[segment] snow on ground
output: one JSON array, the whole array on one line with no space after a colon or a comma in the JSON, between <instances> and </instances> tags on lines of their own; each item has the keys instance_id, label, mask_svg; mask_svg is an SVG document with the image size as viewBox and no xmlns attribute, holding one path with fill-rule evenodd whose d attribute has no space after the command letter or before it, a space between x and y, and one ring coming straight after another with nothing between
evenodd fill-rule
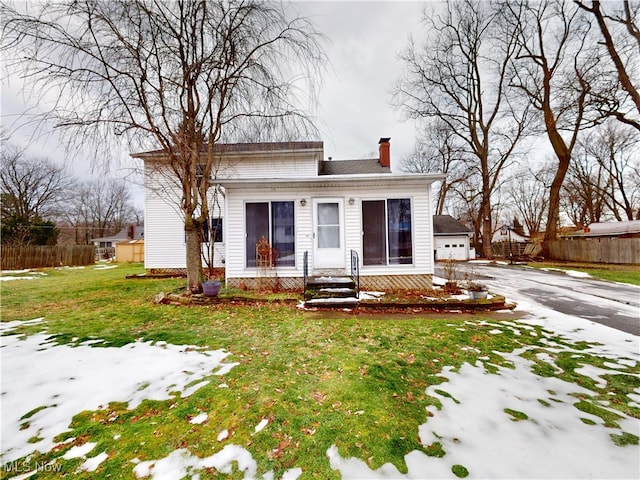
<instances>
[{"instance_id":1,"label":"snow on ground","mask_svg":"<svg viewBox=\"0 0 640 480\"><path fill-rule=\"evenodd\" d=\"M33 271L30 269L23 269L21 270L4 270L0 271L0 281L26 280L31 280L40 278L47 275L45 272Z\"/></svg>"},{"instance_id":2,"label":"snow on ground","mask_svg":"<svg viewBox=\"0 0 640 480\"><path fill-rule=\"evenodd\" d=\"M518 309L532 314L521 320L484 323L493 333L508 329L519 335L534 335L531 325L543 325L548 347L539 353L540 347L526 347L510 353L500 353L514 368L498 367L498 374L489 374L480 360L476 365L464 364L457 372L446 366L441 373L449 381L427 388L427 394L440 400L443 408L429 407L424 423L418 427L419 437L425 446L439 442L446 453L442 458L430 457L417 450L404 456L409 473L401 474L394 465L388 463L374 471L362 459L341 457L335 444L326 453L332 468L339 471L344 479L377 479L454 478L453 466L462 466L468 470L468 478L640 478L640 457L637 445L615 446L611 436L626 432L640 437L640 421L608 407L605 401L597 405L620 416L618 428L607 428L600 417L576 409L577 393L593 397L597 393L556 378L541 377L532 372L533 362L522 357L527 349L536 351L545 362L560 370L553 362L557 353L563 351L575 351L575 359L592 354L608 359L603 369L587 365L575 371L595 380L600 385L607 383L604 375L623 374L640 361L640 338L596 323L564 315L531 302L524 298L508 298L518 303ZM574 349L550 339L559 335L564 343L589 342L588 348ZM640 387L630 397L629 405L638 407Z\"/></svg>"},{"instance_id":3,"label":"snow on ground","mask_svg":"<svg viewBox=\"0 0 640 480\"><path fill-rule=\"evenodd\" d=\"M141 462L136 465L133 471L137 478L145 478L150 477L154 480L174 480L183 478L197 470L213 468L222 473L231 474L234 466L245 474L245 478L254 479L257 471L257 464L249 451L242 447L235 445L226 445L222 450L210 456L202 458L193 455L186 449L179 449L172 452L166 457L156 460ZM298 468L293 468L284 472L281 480L295 480L302 474L302 470ZM261 477L265 480L274 479L273 472L269 472Z\"/></svg>"},{"instance_id":4,"label":"snow on ground","mask_svg":"<svg viewBox=\"0 0 640 480\"><path fill-rule=\"evenodd\" d=\"M2 437L0 441L2 462L8 462L24 456L36 450L46 452L54 446L53 437L67 430L73 416L82 411L103 408L113 401L128 402L129 408L135 408L145 399L163 400L171 398L170 392L179 391L184 398L208 382L204 377L226 371L235 364L221 363L229 353L222 350L205 350L186 345L178 346L163 343L137 342L120 347L92 347L86 344L75 347L60 345L44 333L28 336L11 334L0 337L1 371L2 375L1 414ZM0 324L0 331L4 334L9 333L22 322L7 322ZM36 437L41 439L33 444L28 442Z\"/></svg>"},{"instance_id":5,"label":"snow on ground","mask_svg":"<svg viewBox=\"0 0 640 480\"><path fill-rule=\"evenodd\" d=\"M586 272L572 270L557 268L541 268L541 270L546 271L556 272L560 272L572 277L577 278L591 278L590 274Z\"/></svg>"},{"instance_id":6,"label":"snow on ground","mask_svg":"<svg viewBox=\"0 0 640 480\"><path fill-rule=\"evenodd\" d=\"M335 445L326 450L328 464L346 479L456 478L453 469L467 469L469 478L640 478L638 445L615 446L610 435L630 434L640 436L640 421L624 415L600 400L598 407L619 415L618 428L605 427L601 418L576 408L577 393L594 397L596 393L560 379L535 375L533 358L550 365L559 374L562 370L555 362L559 352L568 352L583 365L574 371L604 386L613 375L626 374L640 362L640 338L602 325L557 313L518 295L507 299L518 303L517 310L530 313L521 319L478 322L492 334L509 333L541 342L545 346L525 347L513 352L499 352L514 368L497 367L497 373L488 373L489 357L482 357L475 365L465 364L457 371L444 366L440 375L448 380L439 385L427 387L426 394L439 400L442 408L428 407L422 424L406 435L418 435L425 447L438 441L447 455L432 458L420 451L407 452L405 459L408 473L402 474L390 463L372 471L364 459L343 458ZM91 341L76 347L55 344L45 333L28 336L10 334L21 322L8 322L0 328L9 335L0 338L0 352L2 356L2 463L19 458L35 450L45 451L53 447L53 437L67 429L73 415L81 411L98 409L112 401L127 401L132 409L144 399L165 399L176 389L185 397L207 382L206 376L227 371L235 364L222 364L227 352L195 350L191 347L138 342L119 348L90 346ZM253 479L258 467L250 451L238 445L228 445L202 459L181 448L162 458L144 461L132 459L131 470L135 477L168 480L194 476L202 469L213 468L224 474L234 467ZM86 444L65 454L85 459L79 470L93 471L109 458L106 452L92 452L96 444ZM255 428L255 435L269 435L269 425L265 418ZM579 359L593 354L606 360L597 367ZM297 467L286 471L282 479L296 479L304 472ZM629 398L629 405L640 409L640 387ZM206 413L199 413L190 422L197 424L207 421ZM228 430L218 433L218 442L229 438ZM31 445L28 440L36 435L43 439ZM544 328L540 336L533 325ZM469 325L451 324L460 330ZM262 476L273 479L273 471ZM461 350L474 347L460 345Z\"/></svg>"}]
</instances>

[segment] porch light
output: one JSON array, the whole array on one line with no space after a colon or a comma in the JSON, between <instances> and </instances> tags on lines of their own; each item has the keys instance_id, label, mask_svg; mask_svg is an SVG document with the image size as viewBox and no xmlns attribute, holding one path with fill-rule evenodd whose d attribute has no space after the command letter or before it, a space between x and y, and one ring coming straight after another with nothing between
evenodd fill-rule
<instances>
[{"instance_id":1,"label":"porch light","mask_svg":"<svg viewBox=\"0 0 640 480\"><path fill-rule=\"evenodd\" d=\"M305 200L304 198L300 200L300 205L304 207L305 205L306 207L307 200L306 202L306 198Z\"/></svg>"},{"instance_id":2,"label":"porch light","mask_svg":"<svg viewBox=\"0 0 640 480\"><path fill-rule=\"evenodd\" d=\"M354 205L355 201L356 200L352 197L350 198L349 198L348 202L350 205Z\"/></svg>"}]
</instances>

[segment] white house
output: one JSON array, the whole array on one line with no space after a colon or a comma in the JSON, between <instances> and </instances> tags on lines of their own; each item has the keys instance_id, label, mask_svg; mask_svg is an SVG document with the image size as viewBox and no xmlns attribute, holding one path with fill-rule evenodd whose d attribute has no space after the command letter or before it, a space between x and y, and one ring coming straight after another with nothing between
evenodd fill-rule
<instances>
[{"instance_id":1,"label":"white house","mask_svg":"<svg viewBox=\"0 0 640 480\"><path fill-rule=\"evenodd\" d=\"M139 240L144 238L144 226L136 225L131 224L120 230L117 234L110 236L90 239L91 241L96 247L96 257L99 259L108 258L114 256L116 252L116 245L120 242L131 240Z\"/></svg>"},{"instance_id":2,"label":"white house","mask_svg":"<svg viewBox=\"0 0 640 480\"><path fill-rule=\"evenodd\" d=\"M431 191L432 183L445 177L439 174L393 173L390 166L390 145L388 137L379 141L380 159L324 161L323 142L293 142L226 144L217 145L215 150L219 159L212 190L219 193L211 219L219 227L215 245L217 266L224 266L227 285L238 286L243 283L251 289L265 273L260 266L257 245L263 237L275 253L275 259L267 274L277 276L283 288L301 287L305 268L310 276L349 274L352 262L358 261L362 288L430 288L434 266ZM161 167L162 151L154 151L132 155L145 161L146 180L145 223L145 266L148 272L185 269L185 242L182 217L179 210L180 188Z\"/></svg>"}]
</instances>

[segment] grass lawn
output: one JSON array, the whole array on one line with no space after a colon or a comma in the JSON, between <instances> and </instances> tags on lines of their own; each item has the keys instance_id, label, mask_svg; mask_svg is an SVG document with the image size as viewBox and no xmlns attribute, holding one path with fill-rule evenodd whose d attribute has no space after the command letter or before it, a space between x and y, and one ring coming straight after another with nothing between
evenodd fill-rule
<instances>
[{"instance_id":1,"label":"grass lawn","mask_svg":"<svg viewBox=\"0 0 640 480\"><path fill-rule=\"evenodd\" d=\"M20 326L19 333L34 334L45 329L60 344L77 345L89 339L101 339L94 347L126 345L138 339L172 344L203 346L231 351L228 361L240 363L223 377L216 377L189 397L160 401L146 401L131 411L123 403L113 403L104 409L77 413L70 430L56 441L74 438L73 442L28 459L42 464L59 457L67 448L89 441L98 443L96 451L107 451L110 457L98 469L99 477L133 478L131 459L148 460L162 458L178 448L188 448L192 454L205 457L228 443L248 448L258 465L258 475L273 470L276 479L293 466L302 468L304 478L340 478L331 468L325 452L334 444L342 456L363 458L373 470L390 461L401 472L407 471L403 456L415 449L437 457L446 454L438 443L421 445L416 428L427 420L426 408L440 403L426 394L426 388L444 381L440 374L444 365L459 368L464 362L475 364L479 357L490 360L484 365L510 366L497 352L510 352L524 345L532 345L542 339L540 326L535 335L524 337L508 330L497 336L482 321L499 322L501 314L399 315L359 315L300 311L291 305L277 302L238 305L192 306L155 305L152 300L157 293L183 287L184 279L127 280L124 275L143 272L143 266L133 264L110 269L48 269L41 278L1 282L2 322L45 317L42 324ZM613 407L637 417L639 410L629 407L624 396L638 385L620 384L601 390ZM545 362L540 362L540 375L554 375L578 383L589 380L572 372L577 365L568 355L562 373L544 370ZM61 472L42 472L31 478L59 478L76 472L81 459L59 460ZM185 421L200 412L208 412L207 424L195 425ZM269 420L269 428L257 436L254 429L264 418ZM202 471L201 478L217 478L218 471ZM224 427L231 435L221 442L217 436ZM77 478L93 478L96 473L78 473ZM591 408L590 399L584 399L584 409ZM9 476L6 465L0 478ZM237 470L230 478L243 478ZM511 312L504 318L515 319Z\"/></svg>"},{"instance_id":2,"label":"grass lawn","mask_svg":"<svg viewBox=\"0 0 640 480\"><path fill-rule=\"evenodd\" d=\"M595 264L590 263L570 262L559 262L548 261L544 262L531 262L528 265L534 268L547 269L574 270L587 273L593 277L598 279L616 282L626 283L640 286L640 268L636 265Z\"/></svg>"}]
</instances>

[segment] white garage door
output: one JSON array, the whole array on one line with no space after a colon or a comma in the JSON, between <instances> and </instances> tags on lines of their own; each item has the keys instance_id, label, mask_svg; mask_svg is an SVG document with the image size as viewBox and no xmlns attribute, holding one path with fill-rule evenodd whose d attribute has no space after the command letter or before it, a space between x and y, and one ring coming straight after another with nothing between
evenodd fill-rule
<instances>
[{"instance_id":1,"label":"white garage door","mask_svg":"<svg viewBox=\"0 0 640 480\"><path fill-rule=\"evenodd\" d=\"M463 237L436 237L436 260L468 260L468 239Z\"/></svg>"}]
</instances>

